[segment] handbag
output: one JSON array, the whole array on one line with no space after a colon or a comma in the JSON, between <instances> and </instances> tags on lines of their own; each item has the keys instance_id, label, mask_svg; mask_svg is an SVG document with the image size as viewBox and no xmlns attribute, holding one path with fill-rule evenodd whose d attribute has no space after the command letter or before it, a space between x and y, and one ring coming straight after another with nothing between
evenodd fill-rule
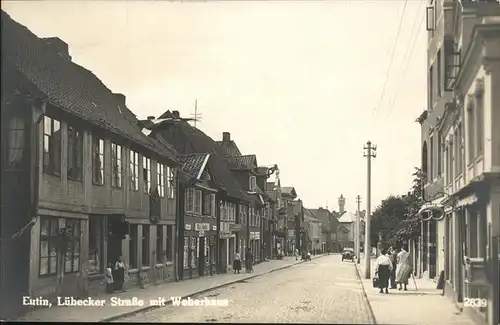
<instances>
[{"instance_id":1,"label":"handbag","mask_svg":"<svg viewBox=\"0 0 500 325\"><path fill-rule=\"evenodd\" d=\"M372 281L373 281L373 288L378 288L379 286L379 280L378 276L375 276Z\"/></svg>"}]
</instances>

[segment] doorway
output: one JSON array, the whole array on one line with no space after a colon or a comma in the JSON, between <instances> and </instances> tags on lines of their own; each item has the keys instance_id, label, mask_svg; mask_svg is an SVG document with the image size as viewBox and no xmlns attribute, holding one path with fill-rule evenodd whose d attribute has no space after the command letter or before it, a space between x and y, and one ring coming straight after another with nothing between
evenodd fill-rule
<instances>
[{"instance_id":1,"label":"doorway","mask_svg":"<svg viewBox=\"0 0 500 325\"><path fill-rule=\"evenodd\" d=\"M199 254L198 261L198 268L199 276L204 276L205 274L205 238L207 237L200 237L198 241L198 246L199 244L198 250Z\"/></svg>"}]
</instances>

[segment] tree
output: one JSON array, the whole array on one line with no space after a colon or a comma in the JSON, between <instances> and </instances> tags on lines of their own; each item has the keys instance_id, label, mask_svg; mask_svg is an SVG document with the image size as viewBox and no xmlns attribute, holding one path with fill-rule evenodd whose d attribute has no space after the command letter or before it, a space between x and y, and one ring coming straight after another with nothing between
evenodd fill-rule
<instances>
[{"instance_id":1,"label":"tree","mask_svg":"<svg viewBox=\"0 0 500 325\"><path fill-rule=\"evenodd\" d=\"M420 232L420 222L418 218L418 212L423 202L422 195L423 174L420 168L415 168L414 177L410 191L406 194L401 196L390 196L382 202L380 206L375 210L372 216L371 231L371 245L374 247L379 240L379 234L382 238L382 242L388 244L396 246L401 245L411 239L419 238Z\"/></svg>"}]
</instances>

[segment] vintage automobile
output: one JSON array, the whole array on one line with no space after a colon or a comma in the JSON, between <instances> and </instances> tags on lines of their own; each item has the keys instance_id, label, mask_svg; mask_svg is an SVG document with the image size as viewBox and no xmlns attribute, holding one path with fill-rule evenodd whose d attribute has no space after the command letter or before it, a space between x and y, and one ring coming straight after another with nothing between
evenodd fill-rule
<instances>
[{"instance_id":1,"label":"vintage automobile","mask_svg":"<svg viewBox=\"0 0 500 325\"><path fill-rule=\"evenodd\" d=\"M344 249L342 253L342 261L347 260L354 261L354 255L355 257L354 250L351 248L344 248Z\"/></svg>"}]
</instances>

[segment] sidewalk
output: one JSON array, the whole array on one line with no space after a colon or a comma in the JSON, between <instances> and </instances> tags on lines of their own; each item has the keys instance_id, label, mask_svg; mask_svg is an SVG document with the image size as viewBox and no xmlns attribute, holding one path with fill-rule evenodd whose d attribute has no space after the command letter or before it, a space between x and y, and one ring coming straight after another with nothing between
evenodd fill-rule
<instances>
[{"instance_id":1,"label":"sidewalk","mask_svg":"<svg viewBox=\"0 0 500 325\"><path fill-rule=\"evenodd\" d=\"M138 313L159 307L149 306L149 301L161 297L165 297L168 303L170 303L170 297L186 297L191 296L256 277L293 266L302 262L296 261L294 257L286 257L282 260L271 260L267 262L263 262L254 266L254 273L250 274L245 273L237 274L229 273L176 282L172 282L158 285L149 285L144 289L134 288L122 293L118 293L111 295L104 295L93 298L98 299L106 299L109 303L109 298L113 297L117 297L121 299L131 299L135 297L144 301L144 306L111 307L108 302L105 306L99 307L61 307L55 306L48 308L36 309L15 320L24 321L51 321L56 322L60 321L75 322L107 322ZM312 258L318 258L324 255L317 255Z\"/></svg>"},{"instance_id":2,"label":"sidewalk","mask_svg":"<svg viewBox=\"0 0 500 325\"><path fill-rule=\"evenodd\" d=\"M441 295L442 291L437 289L434 281L427 279L409 279L408 291L399 291L396 289L389 290L389 294L380 294L378 288L373 288L372 279L364 279L364 257L362 254L360 264L357 264L358 271L368 300L376 320L378 324L390 324L433 325L437 324L446 325L475 325L466 315L459 312L455 307L451 301ZM375 258L372 257L371 264L371 278L375 271ZM414 287L416 282L417 289Z\"/></svg>"}]
</instances>

